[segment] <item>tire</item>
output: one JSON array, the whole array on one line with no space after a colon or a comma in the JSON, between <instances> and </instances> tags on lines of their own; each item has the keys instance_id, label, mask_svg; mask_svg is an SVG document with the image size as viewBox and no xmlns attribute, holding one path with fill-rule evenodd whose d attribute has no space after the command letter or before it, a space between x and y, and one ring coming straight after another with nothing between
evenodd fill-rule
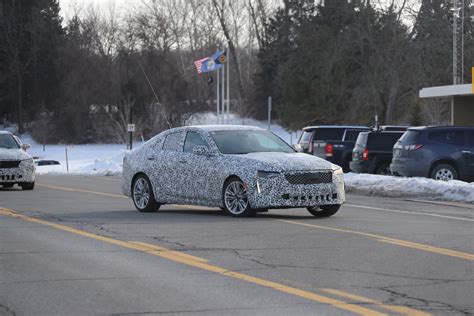
<instances>
[{"instance_id":1,"label":"tire","mask_svg":"<svg viewBox=\"0 0 474 316\"><path fill-rule=\"evenodd\" d=\"M35 182L32 182L28 183L21 183L20 185L22 188L22 190L33 190L35 185Z\"/></svg>"},{"instance_id":2,"label":"tire","mask_svg":"<svg viewBox=\"0 0 474 316\"><path fill-rule=\"evenodd\" d=\"M324 205L317 207L307 207L308 212L314 216L317 217L329 217L337 213L341 206L341 204L335 204L333 205Z\"/></svg>"},{"instance_id":3,"label":"tire","mask_svg":"<svg viewBox=\"0 0 474 316\"><path fill-rule=\"evenodd\" d=\"M243 183L238 177L234 177L229 179L225 182L222 194L222 200L226 213L234 217L248 217L254 215L255 211L251 207L248 198L248 193Z\"/></svg>"},{"instance_id":4,"label":"tire","mask_svg":"<svg viewBox=\"0 0 474 316\"><path fill-rule=\"evenodd\" d=\"M12 188L14 184L12 183L6 183L1 185L5 188Z\"/></svg>"},{"instance_id":5,"label":"tire","mask_svg":"<svg viewBox=\"0 0 474 316\"><path fill-rule=\"evenodd\" d=\"M375 173L381 175L391 175L391 172L389 168L389 163L382 163L377 166Z\"/></svg>"},{"instance_id":6,"label":"tire","mask_svg":"<svg viewBox=\"0 0 474 316\"><path fill-rule=\"evenodd\" d=\"M432 170L430 174L430 178L437 180L447 181L454 180L458 180L458 174L456 170L452 165L448 164L443 164L443 163L435 166Z\"/></svg>"},{"instance_id":7,"label":"tire","mask_svg":"<svg viewBox=\"0 0 474 316\"><path fill-rule=\"evenodd\" d=\"M134 180L132 186L132 199L134 204L136 208L139 212L155 212L159 210L160 204L157 203L154 197L153 190L150 182L147 176L143 174L139 174Z\"/></svg>"}]
</instances>

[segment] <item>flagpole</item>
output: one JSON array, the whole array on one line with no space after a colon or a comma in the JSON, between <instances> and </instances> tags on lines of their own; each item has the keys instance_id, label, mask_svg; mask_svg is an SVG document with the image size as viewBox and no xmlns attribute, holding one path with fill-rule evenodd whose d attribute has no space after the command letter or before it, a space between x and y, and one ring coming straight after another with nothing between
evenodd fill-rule
<instances>
[{"instance_id":1,"label":"flagpole","mask_svg":"<svg viewBox=\"0 0 474 316\"><path fill-rule=\"evenodd\" d=\"M219 115L220 107L220 69L217 69L217 95L216 100L217 112L216 110L217 125L221 124L220 123Z\"/></svg>"},{"instance_id":2,"label":"flagpole","mask_svg":"<svg viewBox=\"0 0 474 316\"><path fill-rule=\"evenodd\" d=\"M222 69L221 73L222 77L221 85L222 91L221 95L222 99L221 106L222 120L221 118L222 124L225 124L225 85L225 63L222 68L220 69Z\"/></svg>"},{"instance_id":3,"label":"flagpole","mask_svg":"<svg viewBox=\"0 0 474 316\"><path fill-rule=\"evenodd\" d=\"M228 48L227 53L227 65L226 63L227 71L227 81L226 79L227 87L227 91L226 95L227 99L226 103L227 107L227 124L230 124L230 87L229 89L230 82L229 77L230 79L230 51Z\"/></svg>"}]
</instances>

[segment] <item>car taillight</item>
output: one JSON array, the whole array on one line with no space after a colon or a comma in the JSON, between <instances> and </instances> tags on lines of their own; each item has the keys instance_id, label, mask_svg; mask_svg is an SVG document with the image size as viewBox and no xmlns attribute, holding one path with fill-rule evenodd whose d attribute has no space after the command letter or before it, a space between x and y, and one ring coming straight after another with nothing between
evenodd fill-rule
<instances>
[{"instance_id":1,"label":"car taillight","mask_svg":"<svg viewBox=\"0 0 474 316\"><path fill-rule=\"evenodd\" d=\"M416 150L421 148L424 146L421 144L415 144L413 145L408 145L404 146L404 149L407 150Z\"/></svg>"},{"instance_id":2,"label":"car taillight","mask_svg":"<svg viewBox=\"0 0 474 316\"><path fill-rule=\"evenodd\" d=\"M362 154L362 158L365 162L366 161L369 159L369 152L367 148L365 149L364 150Z\"/></svg>"},{"instance_id":3,"label":"car taillight","mask_svg":"<svg viewBox=\"0 0 474 316\"><path fill-rule=\"evenodd\" d=\"M324 151L327 157L331 157L333 156L333 152L334 146L331 144L326 144L325 149L324 147Z\"/></svg>"}]
</instances>

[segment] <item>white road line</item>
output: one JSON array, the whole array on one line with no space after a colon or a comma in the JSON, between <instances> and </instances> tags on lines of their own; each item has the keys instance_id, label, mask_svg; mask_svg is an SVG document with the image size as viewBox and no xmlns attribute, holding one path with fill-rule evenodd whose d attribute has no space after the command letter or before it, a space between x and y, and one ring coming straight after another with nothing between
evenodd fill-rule
<instances>
[{"instance_id":1,"label":"white road line","mask_svg":"<svg viewBox=\"0 0 474 316\"><path fill-rule=\"evenodd\" d=\"M473 219L458 217L429 213L410 211L395 210L375 207L356 204L352 204L348 203L344 205L346 205L352 207L367 209L374 210L384 211L397 213L401 213L415 215L419 215L435 217L457 220L465 221L474 222L474 219Z\"/></svg>"}]
</instances>

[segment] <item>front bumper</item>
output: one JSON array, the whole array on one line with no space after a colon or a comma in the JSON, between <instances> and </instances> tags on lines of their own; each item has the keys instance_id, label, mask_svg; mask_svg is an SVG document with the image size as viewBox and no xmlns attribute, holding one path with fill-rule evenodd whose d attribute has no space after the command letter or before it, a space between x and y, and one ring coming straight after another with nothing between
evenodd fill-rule
<instances>
[{"instance_id":1,"label":"front bumper","mask_svg":"<svg viewBox=\"0 0 474 316\"><path fill-rule=\"evenodd\" d=\"M0 184L23 183L30 183L35 181L35 167L32 161L25 160L20 162L19 166L15 168L0 168Z\"/></svg>"},{"instance_id":2,"label":"front bumper","mask_svg":"<svg viewBox=\"0 0 474 316\"><path fill-rule=\"evenodd\" d=\"M253 187L249 188L250 194L250 205L254 208L287 208L304 207L326 205L343 204L345 200L344 182L342 170L338 173L333 173L332 182L328 183L310 184L290 184L282 174L275 178L267 179L257 178Z\"/></svg>"}]
</instances>

